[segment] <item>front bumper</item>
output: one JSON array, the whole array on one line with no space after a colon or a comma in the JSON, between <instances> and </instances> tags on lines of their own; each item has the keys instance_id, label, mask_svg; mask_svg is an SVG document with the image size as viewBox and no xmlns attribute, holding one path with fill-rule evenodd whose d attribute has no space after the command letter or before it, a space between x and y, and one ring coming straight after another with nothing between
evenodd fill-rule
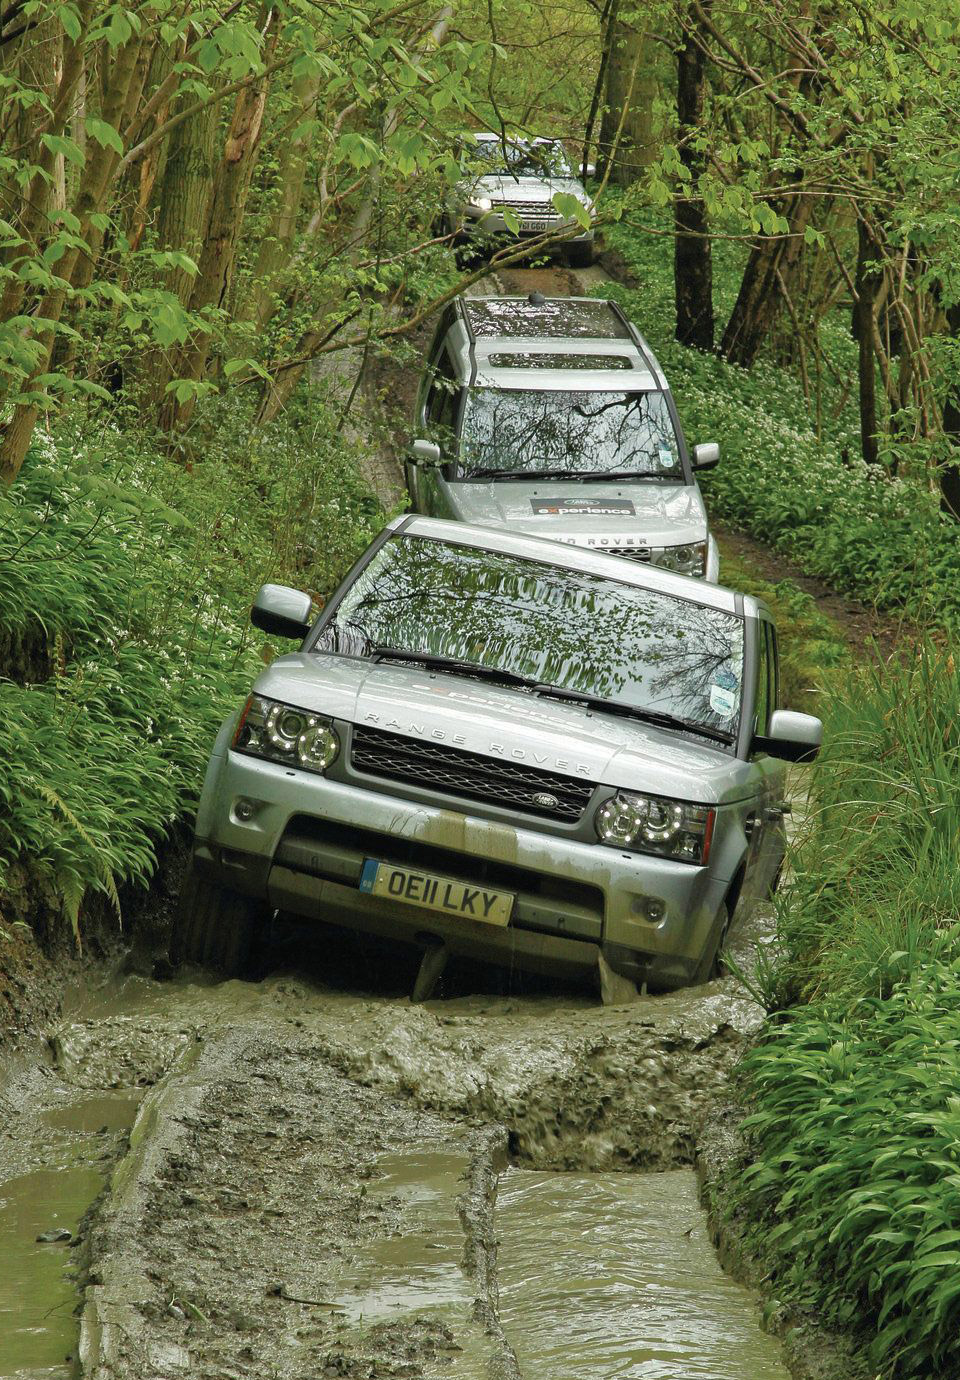
<instances>
[{"instance_id":1,"label":"front bumper","mask_svg":"<svg viewBox=\"0 0 960 1380\"><path fill-rule=\"evenodd\" d=\"M730 882L710 869L559 837L405 799L323 777L227 751L211 760L197 824L196 861L226 886L264 898L271 907L412 942L438 936L452 952L555 974L584 973L595 970L600 950L615 970L631 978L673 987L690 980L713 929ZM511 924L501 927L366 895L357 889L364 860L369 857L516 894ZM239 818L236 803L241 800L253 807L250 819Z\"/></svg>"},{"instance_id":2,"label":"front bumper","mask_svg":"<svg viewBox=\"0 0 960 1380\"><path fill-rule=\"evenodd\" d=\"M475 213L468 211L461 214L457 223L457 237L460 242L514 242L535 239L547 233L567 232L576 228L577 233L564 238L562 245L579 245L592 243L594 239L594 229L584 230L574 221L565 222L551 214L537 220L537 228L525 229L522 219L520 231L516 233L508 227L502 215L495 210L485 213Z\"/></svg>"}]
</instances>

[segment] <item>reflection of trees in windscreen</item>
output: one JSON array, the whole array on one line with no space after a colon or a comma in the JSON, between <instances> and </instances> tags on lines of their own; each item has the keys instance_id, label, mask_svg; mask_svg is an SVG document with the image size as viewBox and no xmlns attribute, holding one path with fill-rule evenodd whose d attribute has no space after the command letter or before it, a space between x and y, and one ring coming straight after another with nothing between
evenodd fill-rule
<instances>
[{"instance_id":1,"label":"reflection of trees in windscreen","mask_svg":"<svg viewBox=\"0 0 960 1380\"><path fill-rule=\"evenodd\" d=\"M317 648L363 656L377 645L459 659L509 671L536 680L690 718L707 725L731 726L731 720L720 720L708 705L711 674L722 661L739 667L742 643L741 622L730 615L621 583L496 553L416 538L395 538L386 544L348 592Z\"/></svg>"},{"instance_id":2,"label":"reflection of trees in windscreen","mask_svg":"<svg viewBox=\"0 0 960 1380\"><path fill-rule=\"evenodd\" d=\"M530 145L490 140L477 143L477 171L482 175L550 177L572 177L568 160L561 145L552 143Z\"/></svg>"},{"instance_id":3,"label":"reflection of trees in windscreen","mask_svg":"<svg viewBox=\"0 0 960 1380\"><path fill-rule=\"evenodd\" d=\"M677 474L676 437L663 395L655 392L626 394L606 392L536 391L480 389L470 392L464 417L463 448L465 461L484 467L513 468L560 468L583 472L621 467L644 474Z\"/></svg>"}]
</instances>

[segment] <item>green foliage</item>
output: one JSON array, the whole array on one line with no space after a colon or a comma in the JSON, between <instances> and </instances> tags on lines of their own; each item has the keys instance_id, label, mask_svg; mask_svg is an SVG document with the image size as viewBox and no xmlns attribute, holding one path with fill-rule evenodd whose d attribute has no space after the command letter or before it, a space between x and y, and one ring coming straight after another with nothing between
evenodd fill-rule
<instances>
[{"instance_id":1,"label":"green foliage","mask_svg":"<svg viewBox=\"0 0 960 1380\"><path fill-rule=\"evenodd\" d=\"M882 466L866 466L860 458L856 416L836 387L825 395L830 424L820 440L799 383L786 368L763 358L749 372L709 354L679 346L672 338L673 309L670 265L659 241L618 224L606 236L621 253L640 284L636 288L604 287L601 291L616 296L648 336L670 378L687 434L694 441L713 439L721 443L722 463L702 480L709 510L786 554L806 571L881 608L905 607L916 622L933 621L960 629L960 552L955 521L940 513L937 497L921 479L893 479ZM825 334L825 347L838 376L854 368L850 345L836 322ZM728 305L737 262L729 253L718 258L719 304Z\"/></svg>"},{"instance_id":2,"label":"green foliage","mask_svg":"<svg viewBox=\"0 0 960 1380\"><path fill-rule=\"evenodd\" d=\"M849 651L835 622L818 608L815 600L792 580L786 579L773 582L758 575L747 559L731 555L721 539L720 581L742 592L764 600L773 612L779 636L781 705L820 715L822 692L829 679L849 664Z\"/></svg>"},{"instance_id":3,"label":"green foliage","mask_svg":"<svg viewBox=\"0 0 960 1380\"><path fill-rule=\"evenodd\" d=\"M239 704L268 649L248 625L247 613L255 588L264 579L286 579L324 596L377 528L383 516L356 476L353 456L319 406L307 434L286 422L249 437L246 418L224 408L208 416L201 457L188 467L177 465L139 433L67 426L35 446L17 486L0 494L0 648L10 648L0 679L0 893L11 864L23 860L47 886L77 930L83 897L90 890L105 892L114 902L121 882L145 882L153 871L156 844L197 798L212 740L222 718Z\"/></svg>"},{"instance_id":4,"label":"green foliage","mask_svg":"<svg viewBox=\"0 0 960 1380\"><path fill-rule=\"evenodd\" d=\"M735 1201L754 1219L754 1242L779 1296L799 1305L815 1305L830 1322L868 1334L871 1357L881 1377L927 1380L957 1376L960 1365L960 1135L960 960L923 963L886 998L832 999L821 1007L805 1008L771 1029L744 1061L743 1074L750 1112L744 1124L755 1146L755 1161L732 1186Z\"/></svg>"},{"instance_id":5,"label":"green foliage","mask_svg":"<svg viewBox=\"0 0 960 1380\"><path fill-rule=\"evenodd\" d=\"M952 656L925 644L915 653L853 669L826 693L824 747L813 775L809 815L794 855L795 882L778 897L779 963L766 996L772 1007L833 992L846 995L883 994L931 954L955 954L960 903L960 687Z\"/></svg>"}]
</instances>

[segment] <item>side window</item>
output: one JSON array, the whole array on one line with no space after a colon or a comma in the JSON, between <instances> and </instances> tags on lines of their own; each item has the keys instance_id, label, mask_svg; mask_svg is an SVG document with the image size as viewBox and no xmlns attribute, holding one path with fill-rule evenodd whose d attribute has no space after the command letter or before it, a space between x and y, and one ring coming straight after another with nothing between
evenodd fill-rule
<instances>
[{"instance_id":1,"label":"side window","mask_svg":"<svg viewBox=\"0 0 960 1380\"><path fill-rule=\"evenodd\" d=\"M768 728L770 711L770 667L769 644L765 620L759 620L757 627L757 671L754 733L765 736Z\"/></svg>"},{"instance_id":2,"label":"side window","mask_svg":"<svg viewBox=\"0 0 960 1380\"><path fill-rule=\"evenodd\" d=\"M771 713L780 707L779 662L776 630L773 624L765 621L764 625L768 649L769 675L769 709Z\"/></svg>"},{"instance_id":3,"label":"side window","mask_svg":"<svg viewBox=\"0 0 960 1380\"><path fill-rule=\"evenodd\" d=\"M444 450L450 450L456 425L459 396L458 383L448 351L443 347L431 368L433 377L426 401L426 418L431 433L439 442Z\"/></svg>"}]
</instances>

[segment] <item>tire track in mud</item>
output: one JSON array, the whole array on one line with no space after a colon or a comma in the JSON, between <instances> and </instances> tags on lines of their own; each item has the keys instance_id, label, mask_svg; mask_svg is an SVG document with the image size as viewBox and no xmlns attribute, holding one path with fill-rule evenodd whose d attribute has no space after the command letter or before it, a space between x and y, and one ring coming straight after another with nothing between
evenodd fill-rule
<instances>
[{"instance_id":1,"label":"tire track in mud","mask_svg":"<svg viewBox=\"0 0 960 1380\"><path fill-rule=\"evenodd\" d=\"M87 1276L81 1347L85 1377L109 1378L316 1376L485 1376L513 1380L519 1372L498 1323L492 1195L507 1152L503 1133L454 1127L433 1115L388 1099L333 1070L310 1033L285 1033L258 1022L231 1028L199 1042L146 1101L132 1135L131 1147L89 1223L85 1248ZM378 1316L375 1289L371 1318L355 1316L342 1282L365 1252L376 1259L378 1245L408 1238L411 1256L436 1248L436 1300L427 1285L413 1317ZM384 1157L413 1157L419 1166L437 1156L460 1165L464 1179L445 1211L462 1225L458 1251L419 1239L415 1195L375 1192ZM431 1205L431 1224L440 1210L441 1193Z\"/></svg>"},{"instance_id":2,"label":"tire track in mud","mask_svg":"<svg viewBox=\"0 0 960 1380\"><path fill-rule=\"evenodd\" d=\"M318 987L302 976L276 975L256 984L231 982L211 987L128 978L98 1012L64 1029L54 1043L78 1088L108 1084L117 1068L125 1082L155 1084L142 1105L130 1146L84 1229L83 1375L91 1380L174 1380L178 1377L450 1376L452 1380L519 1380L520 1372L500 1324L495 1209L497 1181L509 1158L539 1168L656 1169L690 1163L696 1125L761 1016L728 979L702 989L605 1009L581 999L470 997L424 1005ZM407 1163L412 1197L390 1186ZM446 1166L437 1192L427 1191L434 1162ZM409 1279L428 1281L411 1295Z\"/></svg>"}]
</instances>

